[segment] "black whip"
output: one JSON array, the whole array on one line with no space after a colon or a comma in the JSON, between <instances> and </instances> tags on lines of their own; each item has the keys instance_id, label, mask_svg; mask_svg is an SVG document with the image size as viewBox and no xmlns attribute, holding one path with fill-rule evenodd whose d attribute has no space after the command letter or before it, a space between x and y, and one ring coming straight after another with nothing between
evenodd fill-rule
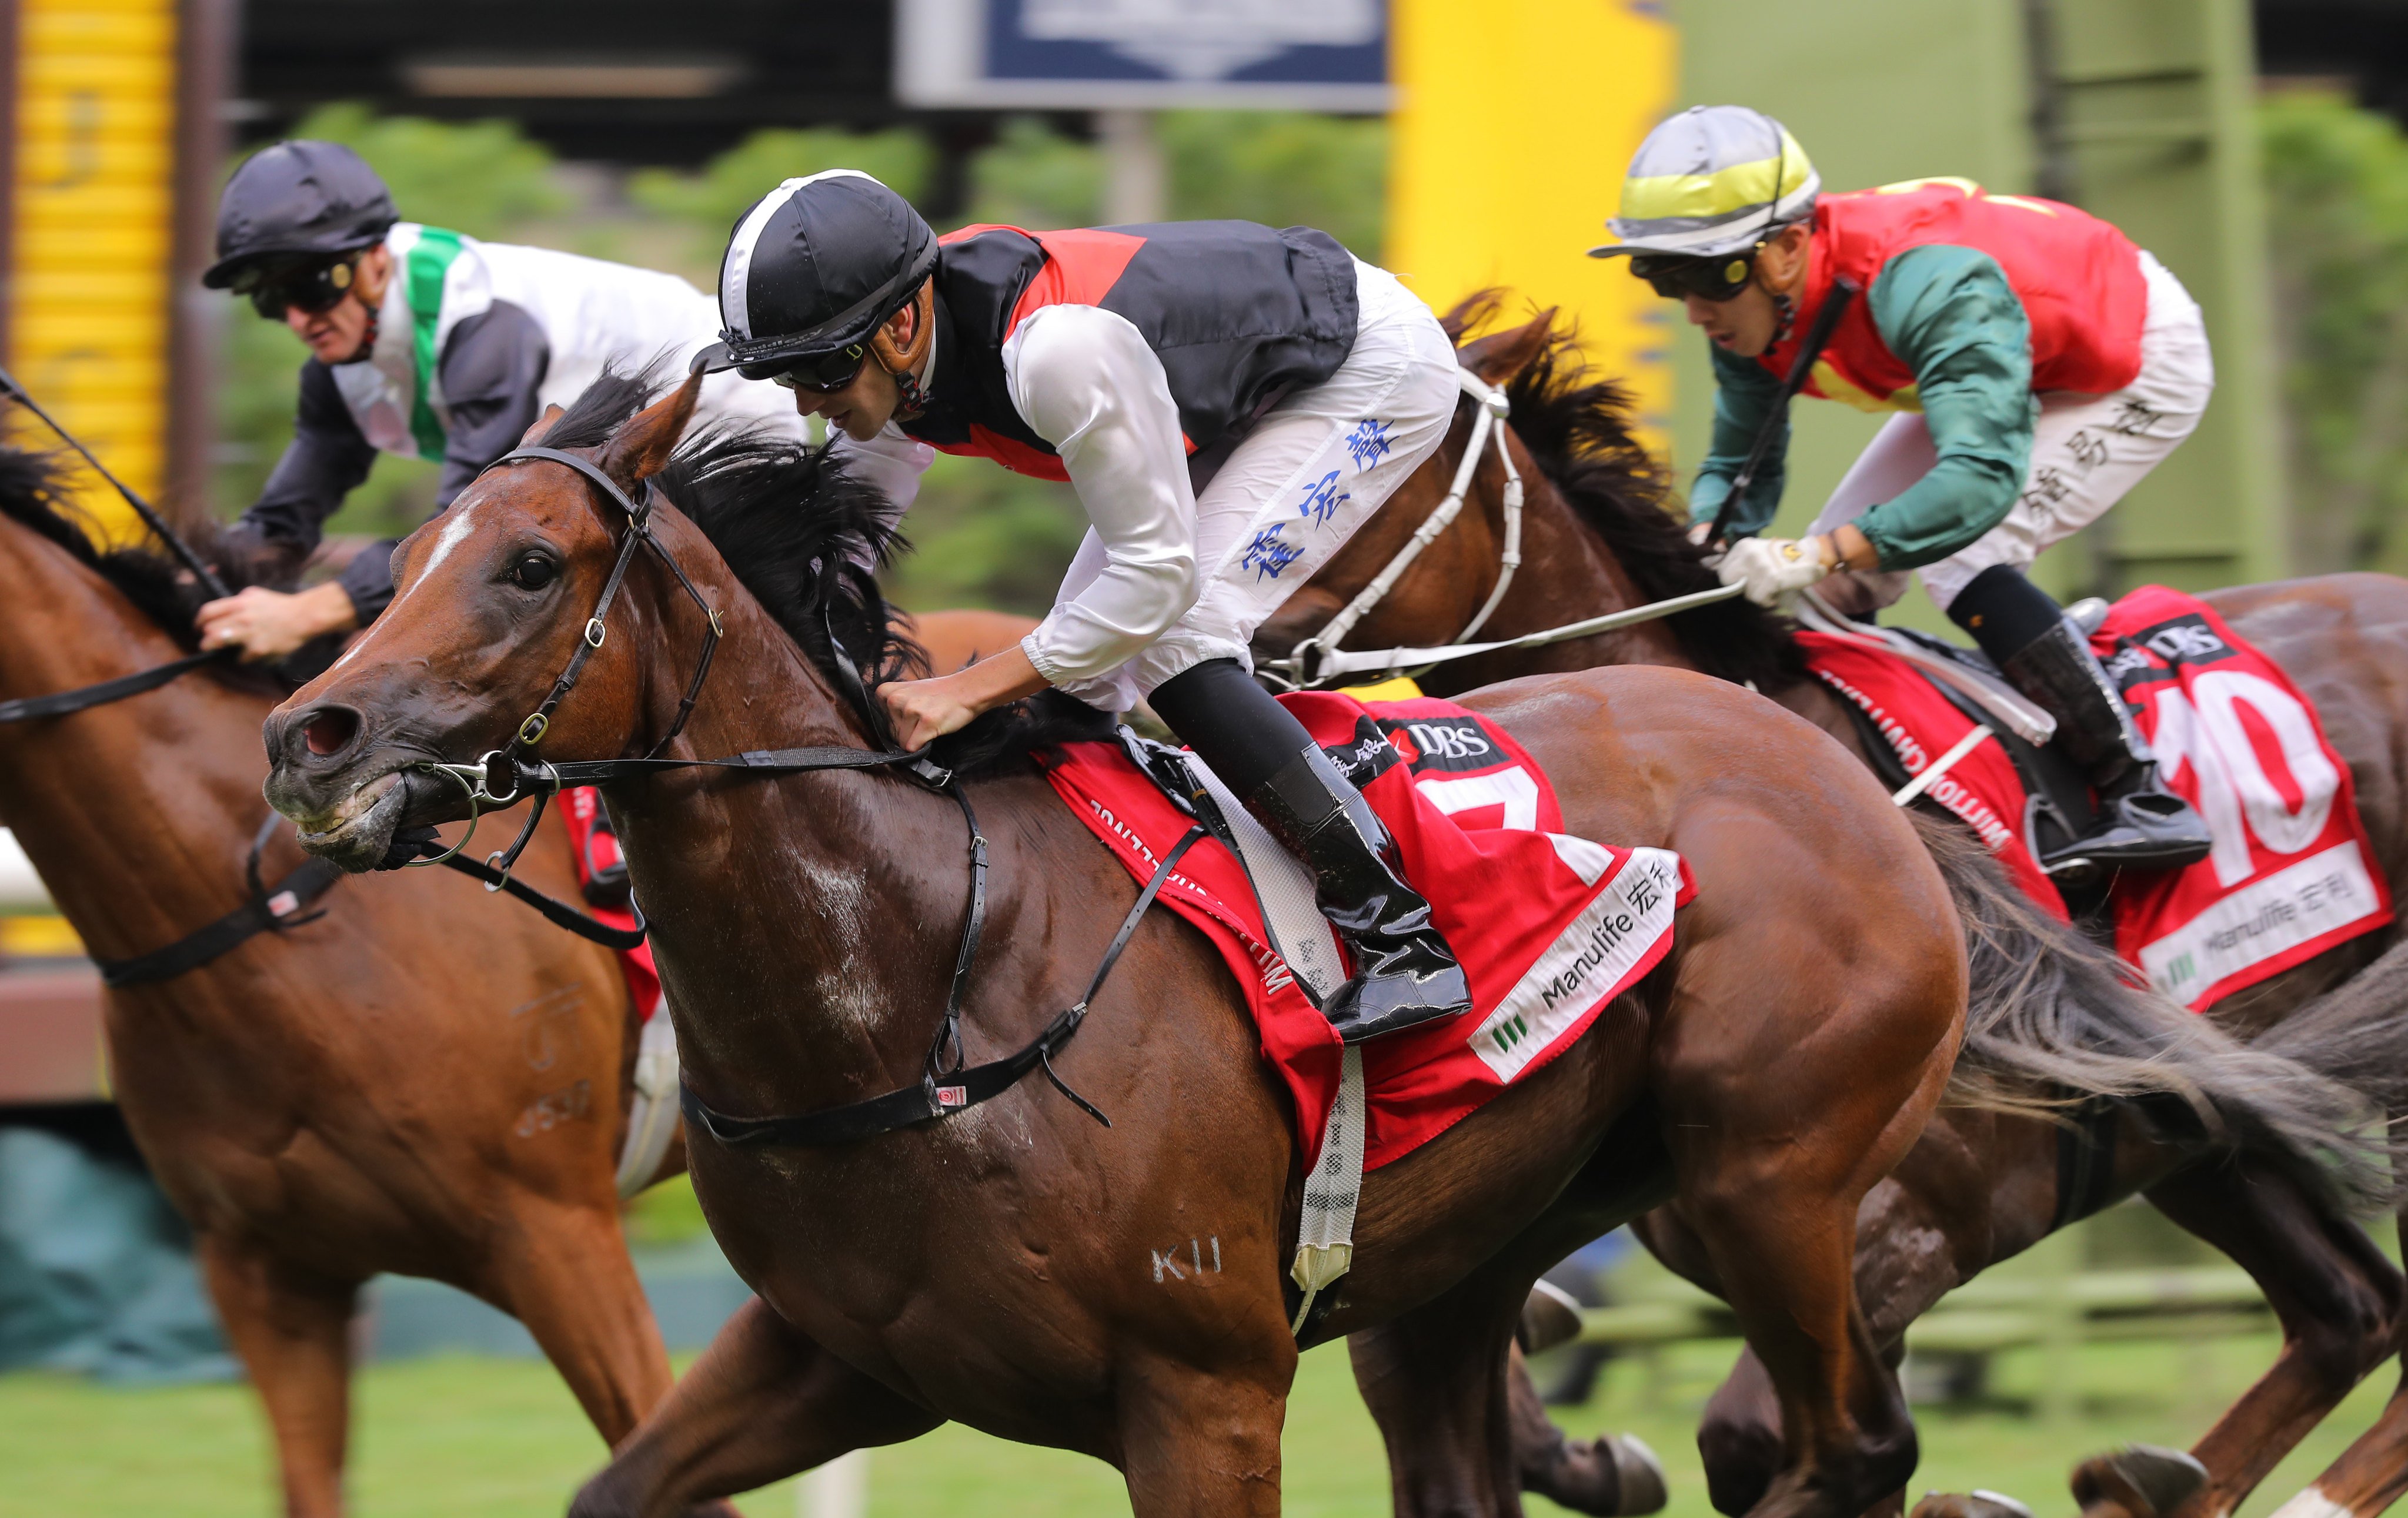
<instances>
[{"instance_id":1,"label":"black whip","mask_svg":"<svg viewBox=\"0 0 2408 1518\"><path fill-rule=\"evenodd\" d=\"M1784 382L1779 399L1766 417L1744 465L1738 473L1713 523L1708 542L1723 540L1729 518L1740 507L1757 472L1784 424L1791 401L1802 390L1814 363L1828 344L1842 314L1863 287L1844 276L1836 276L1800 345Z\"/></svg>"},{"instance_id":2,"label":"black whip","mask_svg":"<svg viewBox=\"0 0 2408 1518\"><path fill-rule=\"evenodd\" d=\"M89 464L129 504L150 530L160 538L213 598L223 599L232 594L213 569L178 535L162 515L108 470L88 448L55 421L5 368L0 368L0 394L27 408Z\"/></svg>"}]
</instances>

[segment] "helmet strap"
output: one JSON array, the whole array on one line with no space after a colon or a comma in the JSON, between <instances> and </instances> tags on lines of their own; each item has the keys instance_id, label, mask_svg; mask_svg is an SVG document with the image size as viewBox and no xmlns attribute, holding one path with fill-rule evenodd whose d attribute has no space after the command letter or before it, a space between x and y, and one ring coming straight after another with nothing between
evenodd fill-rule
<instances>
[{"instance_id":1,"label":"helmet strap","mask_svg":"<svg viewBox=\"0 0 2408 1518\"><path fill-rule=\"evenodd\" d=\"M1797 311L1795 300L1787 294L1768 291L1775 308L1776 325L1772 342L1776 344L1786 339L1794 329Z\"/></svg>"},{"instance_id":2,"label":"helmet strap","mask_svg":"<svg viewBox=\"0 0 2408 1518\"><path fill-rule=\"evenodd\" d=\"M930 351L935 332L933 280L924 280L909 304L916 311L913 335L908 347L898 347L892 338L890 327L882 321L870 336L871 351L896 382L899 396L899 413L907 419L918 417L927 407L928 395L916 372Z\"/></svg>"}]
</instances>

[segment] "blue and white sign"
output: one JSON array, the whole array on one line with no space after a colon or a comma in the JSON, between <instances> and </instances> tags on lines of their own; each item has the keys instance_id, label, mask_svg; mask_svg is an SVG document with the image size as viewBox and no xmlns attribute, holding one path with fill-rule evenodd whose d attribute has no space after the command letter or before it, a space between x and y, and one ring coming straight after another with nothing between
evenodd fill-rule
<instances>
[{"instance_id":1,"label":"blue and white sign","mask_svg":"<svg viewBox=\"0 0 2408 1518\"><path fill-rule=\"evenodd\" d=\"M1025 107L1039 108L1144 109L1199 105L1376 111L1389 107L1387 0L897 0L896 94L908 104L925 107Z\"/></svg>"}]
</instances>

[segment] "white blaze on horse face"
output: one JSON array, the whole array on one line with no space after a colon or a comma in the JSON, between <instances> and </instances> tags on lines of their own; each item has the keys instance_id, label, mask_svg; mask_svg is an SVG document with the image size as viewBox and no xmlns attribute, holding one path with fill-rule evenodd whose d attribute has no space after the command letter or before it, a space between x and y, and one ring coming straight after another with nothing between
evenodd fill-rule
<instances>
[{"instance_id":1,"label":"white blaze on horse face","mask_svg":"<svg viewBox=\"0 0 2408 1518\"><path fill-rule=\"evenodd\" d=\"M455 505L447 514L447 520L423 573L431 575L467 535L471 528L472 506Z\"/></svg>"}]
</instances>

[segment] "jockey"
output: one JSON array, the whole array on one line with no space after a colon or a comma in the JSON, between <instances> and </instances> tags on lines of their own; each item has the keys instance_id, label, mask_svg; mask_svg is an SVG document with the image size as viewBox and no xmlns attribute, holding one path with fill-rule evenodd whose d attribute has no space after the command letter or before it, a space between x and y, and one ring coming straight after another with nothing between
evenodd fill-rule
<instances>
[{"instance_id":1,"label":"jockey","mask_svg":"<svg viewBox=\"0 0 2408 1518\"><path fill-rule=\"evenodd\" d=\"M312 351L301 370L295 433L259 498L229 534L228 551L274 573L294 571L320 541L323 523L365 479L378 451L438 461L437 511L495 458L516 446L548 403L571 400L612 358L632 368L670 351L682 358L717 337L717 317L708 297L675 277L545 250L480 242L456 233L398 221L387 186L351 150L334 143L302 140L279 143L249 159L229 180L220 203L216 262L202 282L246 295L262 317L286 323ZM360 551L337 580L292 595L255 585L199 610L202 648L240 647L248 659L283 658L317 636L350 630L374 619L393 596L389 540ZM769 424L800 437L799 422L783 408L763 404L756 388L730 380L705 392L705 412Z\"/></svg>"},{"instance_id":2,"label":"jockey","mask_svg":"<svg viewBox=\"0 0 2408 1518\"><path fill-rule=\"evenodd\" d=\"M1454 347L1431 311L1387 273L1359 263L1326 233L1218 221L1033 234L1007 226L972 226L939 239L906 201L868 175L838 169L781 183L738 221L722 267L724 346L706 363L791 389L797 411L827 418L838 453L918 442L1073 485L1093 523L1048 617L1018 645L956 674L880 687L899 744L913 749L1049 684L1105 711L1125 711L1142 698L1317 876L1319 905L1352 949L1357 972L1322 1009L1349 1043L1469 1010L1468 981L1420 896L1392 868L1392 840L1346 775L1250 674L1249 637L1441 442L1459 396ZM894 492L897 511L909 506L916 482Z\"/></svg>"},{"instance_id":3,"label":"jockey","mask_svg":"<svg viewBox=\"0 0 2408 1518\"><path fill-rule=\"evenodd\" d=\"M2189 864L2207 855L2211 838L2197 813L2158 781L2151 752L2081 631L2025 573L2038 553L2100 516L2192 432L2214 386L2200 311L2171 272L2113 226L2065 204L1986 193L1966 179L1928 179L1828 196L1803 151L1776 120L1743 107L1694 107L1657 125L1635 154L1604 257L1619 256L1708 335L1718 390L1713 441L1689 503L1700 538L1720 517L1731 542L1718 573L1770 607L1837 573L1825 594L1842 610L1866 614L1903 594L1911 570L2015 687L2055 715L2061 749L2086 771L2101 803L2094 830L2041 862L2152 868ZM1893 414L1835 491L1803 541L1751 537L1770 523L1781 497L1787 427L1781 389L1802 339L1840 276L1862 289L1812 367L1805 393ZM1768 427L1771 443L1742 500L1729 500L1734 480Z\"/></svg>"}]
</instances>

